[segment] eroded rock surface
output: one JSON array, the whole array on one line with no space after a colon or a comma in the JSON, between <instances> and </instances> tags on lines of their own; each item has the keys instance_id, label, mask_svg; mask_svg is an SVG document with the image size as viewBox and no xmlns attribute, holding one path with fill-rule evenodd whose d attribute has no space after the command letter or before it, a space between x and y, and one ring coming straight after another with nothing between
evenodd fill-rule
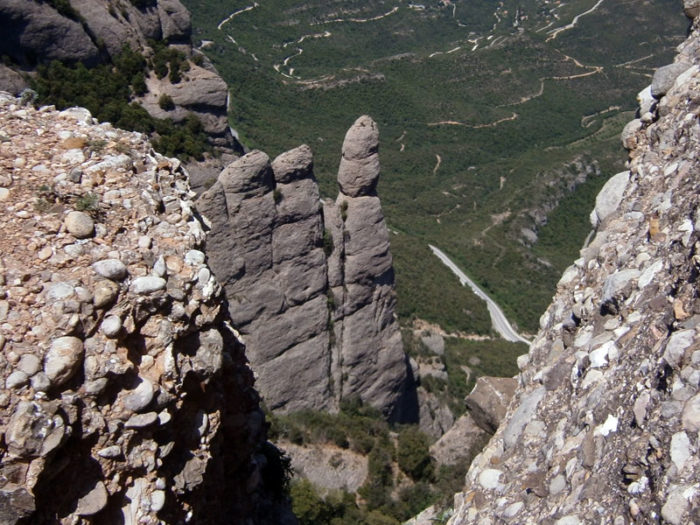
<instances>
[{"instance_id":1,"label":"eroded rock surface","mask_svg":"<svg viewBox=\"0 0 700 525\"><path fill-rule=\"evenodd\" d=\"M164 41L191 59L198 54L197 65L188 59L188 71L182 73L179 81L171 82L167 75L160 80L153 71L146 78L148 93L136 100L155 118L171 118L175 122L184 122L193 113L202 124L202 128L214 145L230 149L239 148L229 129L227 117L228 88L206 57L192 49L190 14L179 0L154 0L134 3L126 0L115 4L113 0L75 0L57 3L29 0L7 0L0 3L0 29L4 37L0 41L0 53L11 58L23 72L33 70L37 64L58 60L71 64L79 62L89 66L115 59L126 46L147 56L154 54L151 41ZM0 70L0 89L18 94L26 85L21 76L4 66ZM165 95L171 97L174 107L169 110L162 109L158 100Z\"/></svg>"},{"instance_id":2,"label":"eroded rock surface","mask_svg":"<svg viewBox=\"0 0 700 525\"><path fill-rule=\"evenodd\" d=\"M561 278L554 301L541 319L541 329L526 359L520 359L521 371L516 395L501 426L467 473L465 492L455 497L456 512L451 524L542 523L563 524L604 523L700 523L700 462L698 458L700 419L700 308L696 281L700 266L700 198L697 191L700 166L700 54L696 19L692 35L679 48L678 65L664 70L654 78L673 76L659 91L652 89L659 102L623 136L629 149L629 179L620 186L619 204L601 214L597 204L596 237ZM686 1L686 12L695 13L697 2Z\"/></svg>"},{"instance_id":3,"label":"eroded rock surface","mask_svg":"<svg viewBox=\"0 0 700 525\"><path fill-rule=\"evenodd\" d=\"M310 149L305 145L283 154L271 162L265 154L255 150L229 165L199 201L199 207L212 223L207 249L214 271L226 290L232 319L244 337L260 390L269 408L288 412L305 408L334 410L342 398L357 396L396 418L410 384L395 311L394 281L388 234L379 200L374 190L379 173L377 125L368 117L361 117L349 131L344 146L339 179L352 181L352 196L341 191L336 202L320 202Z\"/></svg>"},{"instance_id":4,"label":"eroded rock surface","mask_svg":"<svg viewBox=\"0 0 700 525\"><path fill-rule=\"evenodd\" d=\"M242 347L223 303L223 291L208 268L202 248L206 234L194 208L187 179L178 162L154 153L142 135L95 124L87 111L23 108L15 98L0 92L0 126L7 139L0 143L0 185L6 194L0 215L0 435L0 523L135 523L258 523L281 522L263 482L269 450L265 444L265 424Z\"/></svg>"}]
</instances>

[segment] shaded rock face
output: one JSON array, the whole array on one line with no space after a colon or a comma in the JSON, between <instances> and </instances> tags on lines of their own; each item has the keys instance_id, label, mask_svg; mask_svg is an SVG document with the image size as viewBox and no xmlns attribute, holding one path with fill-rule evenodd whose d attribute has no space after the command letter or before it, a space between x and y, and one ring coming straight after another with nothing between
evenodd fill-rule
<instances>
[{"instance_id":1,"label":"shaded rock face","mask_svg":"<svg viewBox=\"0 0 700 525\"><path fill-rule=\"evenodd\" d=\"M379 173L377 125L368 117L361 117L347 134L341 171L353 184L352 196L341 192L336 202L320 202L318 186L313 175L311 150L305 145L281 155L271 163L265 154L255 150L223 170L216 184L201 196L199 207L212 223L207 249L214 271L226 290L232 320L244 336L259 388L269 408L288 412L305 408L334 410L342 398L357 396L383 410L388 417L406 417L399 414L409 381L398 325L394 317L395 303L394 281L388 234L378 198L374 190ZM363 172L355 178L345 163L347 151ZM375 166L372 174L365 168Z\"/></svg>"},{"instance_id":2,"label":"shaded rock face","mask_svg":"<svg viewBox=\"0 0 700 525\"><path fill-rule=\"evenodd\" d=\"M114 59L127 44L136 49L146 47L147 39L166 40L175 43L189 43L191 29L189 13L178 0L158 0L140 10L130 2L120 2L118 10L109 0L73 0L69 2L73 12L59 11L47 2L35 0L4 0L0 6L0 27L6 37L0 45L2 52L19 64L26 67L34 66L38 62L47 62L55 59L71 63L82 62L89 66L98 63L102 51Z\"/></svg>"},{"instance_id":3,"label":"shaded rock face","mask_svg":"<svg viewBox=\"0 0 700 525\"><path fill-rule=\"evenodd\" d=\"M553 302L541 319L541 329L521 367L518 389L501 426L467 473L465 492L456 496L453 524L538 523L570 524L589 523L669 523L677 525L700 522L700 460L697 454L700 444L700 304L697 291L700 241L700 198L697 190L700 165L700 57L697 19L689 39L679 47L680 72L662 91L655 108L625 136L629 150L629 174L625 174L618 205L599 216L595 238L563 276Z\"/></svg>"},{"instance_id":4,"label":"shaded rock face","mask_svg":"<svg viewBox=\"0 0 700 525\"><path fill-rule=\"evenodd\" d=\"M37 60L59 60L71 62L82 62L86 64L96 64L99 58L99 50L78 21L62 15L47 3L30 0L6 0L0 6L0 29L3 35L3 42L0 46L2 53L20 64L35 64Z\"/></svg>"},{"instance_id":5,"label":"shaded rock face","mask_svg":"<svg viewBox=\"0 0 700 525\"><path fill-rule=\"evenodd\" d=\"M32 70L37 64L58 60L69 63L81 62L90 67L117 57L126 45L147 55L152 53L148 40L164 40L189 56L195 53L190 45L191 25L189 13L179 0L154 0L139 8L126 0L117 4L109 0L73 0L69 2L72 12L64 10L58 11L47 2L36 0L4 0L0 5L0 30L4 36L0 41L0 54L7 56L23 70ZM213 145L234 149L238 146L228 127L227 114L228 89L225 83L205 57L200 55L204 62L204 68L191 63L189 71L182 75L182 80L173 85L167 78L159 79L152 73L145 81L150 92L137 100L154 118L171 118L175 122L182 122L191 114L196 114ZM23 82L18 82L17 75L11 75L0 70L0 88L17 94L27 85ZM172 98L176 108L169 111L162 110L158 103L161 94Z\"/></svg>"},{"instance_id":6,"label":"shaded rock face","mask_svg":"<svg viewBox=\"0 0 700 525\"><path fill-rule=\"evenodd\" d=\"M285 523L284 508L269 492L264 481L276 475L268 459L276 459L265 441L265 423L243 347L231 325L222 290L205 262L203 225L194 208L186 176L178 161L155 154L141 134L118 131L107 124L97 125L86 110L75 108L61 112L25 107L6 93L0 93L0 126L7 138L0 145L0 184L5 198L0 201L0 422L0 523L185 523ZM85 145L93 140L106 144L100 153L92 152ZM39 194L40 187L52 188L49 193Z\"/></svg>"},{"instance_id":7,"label":"shaded rock face","mask_svg":"<svg viewBox=\"0 0 700 525\"><path fill-rule=\"evenodd\" d=\"M484 377L477 378L475 387L465 399L466 406L470 411L471 416L477 425L486 432L493 434L501 423L512 398L517 384L516 380L512 378Z\"/></svg>"}]
</instances>

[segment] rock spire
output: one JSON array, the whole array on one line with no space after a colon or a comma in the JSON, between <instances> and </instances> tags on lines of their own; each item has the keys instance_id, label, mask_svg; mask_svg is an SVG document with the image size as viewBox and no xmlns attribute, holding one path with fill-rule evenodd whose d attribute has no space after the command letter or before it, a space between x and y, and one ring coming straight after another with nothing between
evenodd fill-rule
<instances>
[{"instance_id":1,"label":"rock spire","mask_svg":"<svg viewBox=\"0 0 700 525\"><path fill-rule=\"evenodd\" d=\"M257 377L257 384L269 408L288 412L305 408L335 410L341 400L354 395L383 410L388 417L398 417L410 381L395 314L395 293L388 233L375 189L379 174L377 125L365 115L352 126L346 136L338 177L341 190L337 200L321 202L309 147L304 145L281 155L271 162L261 151L253 151L228 166L199 201L199 207L212 223L207 249L215 273L226 289L232 319L246 341L248 356Z\"/></svg>"}]
</instances>

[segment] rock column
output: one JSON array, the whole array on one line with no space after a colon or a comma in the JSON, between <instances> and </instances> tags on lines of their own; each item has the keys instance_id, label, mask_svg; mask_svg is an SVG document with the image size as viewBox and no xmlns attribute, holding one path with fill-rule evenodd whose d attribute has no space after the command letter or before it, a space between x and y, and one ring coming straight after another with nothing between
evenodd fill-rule
<instances>
[{"instance_id":1,"label":"rock column","mask_svg":"<svg viewBox=\"0 0 700 525\"><path fill-rule=\"evenodd\" d=\"M357 396L374 405L396 410L407 379L407 368L399 328L394 314L396 303L393 266L388 233L376 188L380 171L378 153L378 127L369 116L361 116L346 133L338 175L340 191L335 203L325 203L324 213L334 241L334 249L329 261L329 279L335 308L332 314L337 349L334 361L334 371L341 379L342 397Z\"/></svg>"}]
</instances>

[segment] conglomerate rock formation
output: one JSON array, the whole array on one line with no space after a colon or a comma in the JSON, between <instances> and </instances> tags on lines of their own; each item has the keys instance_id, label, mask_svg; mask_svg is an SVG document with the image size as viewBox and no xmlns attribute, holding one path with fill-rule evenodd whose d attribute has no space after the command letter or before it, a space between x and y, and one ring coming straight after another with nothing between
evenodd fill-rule
<instances>
[{"instance_id":1,"label":"conglomerate rock formation","mask_svg":"<svg viewBox=\"0 0 700 525\"><path fill-rule=\"evenodd\" d=\"M700 170L700 42L696 17L694 31L681 47L674 65L658 70L649 89L642 91L640 117L625 128L622 141L629 150L629 171L612 178L598 197L591 219L596 229L595 237L561 279L553 303L541 319L541 329L528 354L520 360L519 386L505 419L485 450L473 463L467 475L465 492L456 496L453 524L540 523L568 525L587 523L670 523L675 525L700 523L700 309L697 278L700 272L700 198L697 187ZM687 14L698 16L698 2L685 1Z\"/></svg>"},{"instance_id":2,"label":"conglomerate rock formation","mask_svg":"<svg viewBox=\"0 0 700 525\"><path fill-rule=\"evenodd\" d=\"M191 22L189 13L179 0L142 0L137 2L104 0L74 0L59 2L43 0L1 0L0 5L0 53L12 60L12 68L0 63L0 89L18 94L27 84L17 72L32 72L37 65L55 60L70 64L81 63L90 66L115 59L123 50L125 46L149 56L153 53L151 42L166 42L190 58L197 53L200 60L188 62L188 69L178 82L171 82L167 77L160 79L153 73L146 78L148 92L136 100L155 118L171 118L175 122L182 122L191 114L196 115L212 143L227 148L237 147L229 129L227 117L228 88L226 84L203 54L195 52L191 45ZM163 95L169 96L173 103L173 108L163 109L158 102Z\"/></svg>"},{"instance_id":3,"label":"conglomerate rock formation","mask_svg":"<svg viewBox=\"0 0 700 525\"><path fill-rule=\"evenodd\" d=\"M342 398L358 396L394 419L410 419L412 385L395 315L394 277L387 230L375 188L379 174L377 126L370 117L359 117L346 135L339 173L340 193L336 201L321 202L313 173L311 151L306 145L283 154L271 162L263 152L253 151L228 166L209 190L202 195L197 205L212 222L207 249L213 270L226 290L231 316L246 342L248 357L257 376L257 385L269 408L288 412L305 408L334 410Z\"/></svg>"},{"instance_id":4,"label":"conglomerate rock formation","mask_svg":"<svg viewBox=\"0 0 700 525\"><path fill-rule=\"evenodd\" d=\"M281 483L279 456L265 441L265 425L242 346L232 328L221 289L205 262L203 224L193 206L187 179L177 160L156 155L142 135L113 129L109 124L97 125L86 110L23 107L8 93L0 93L0 368L0 523L126 523L285 523L270 487Z\"/></svg>"}]
</instances>

